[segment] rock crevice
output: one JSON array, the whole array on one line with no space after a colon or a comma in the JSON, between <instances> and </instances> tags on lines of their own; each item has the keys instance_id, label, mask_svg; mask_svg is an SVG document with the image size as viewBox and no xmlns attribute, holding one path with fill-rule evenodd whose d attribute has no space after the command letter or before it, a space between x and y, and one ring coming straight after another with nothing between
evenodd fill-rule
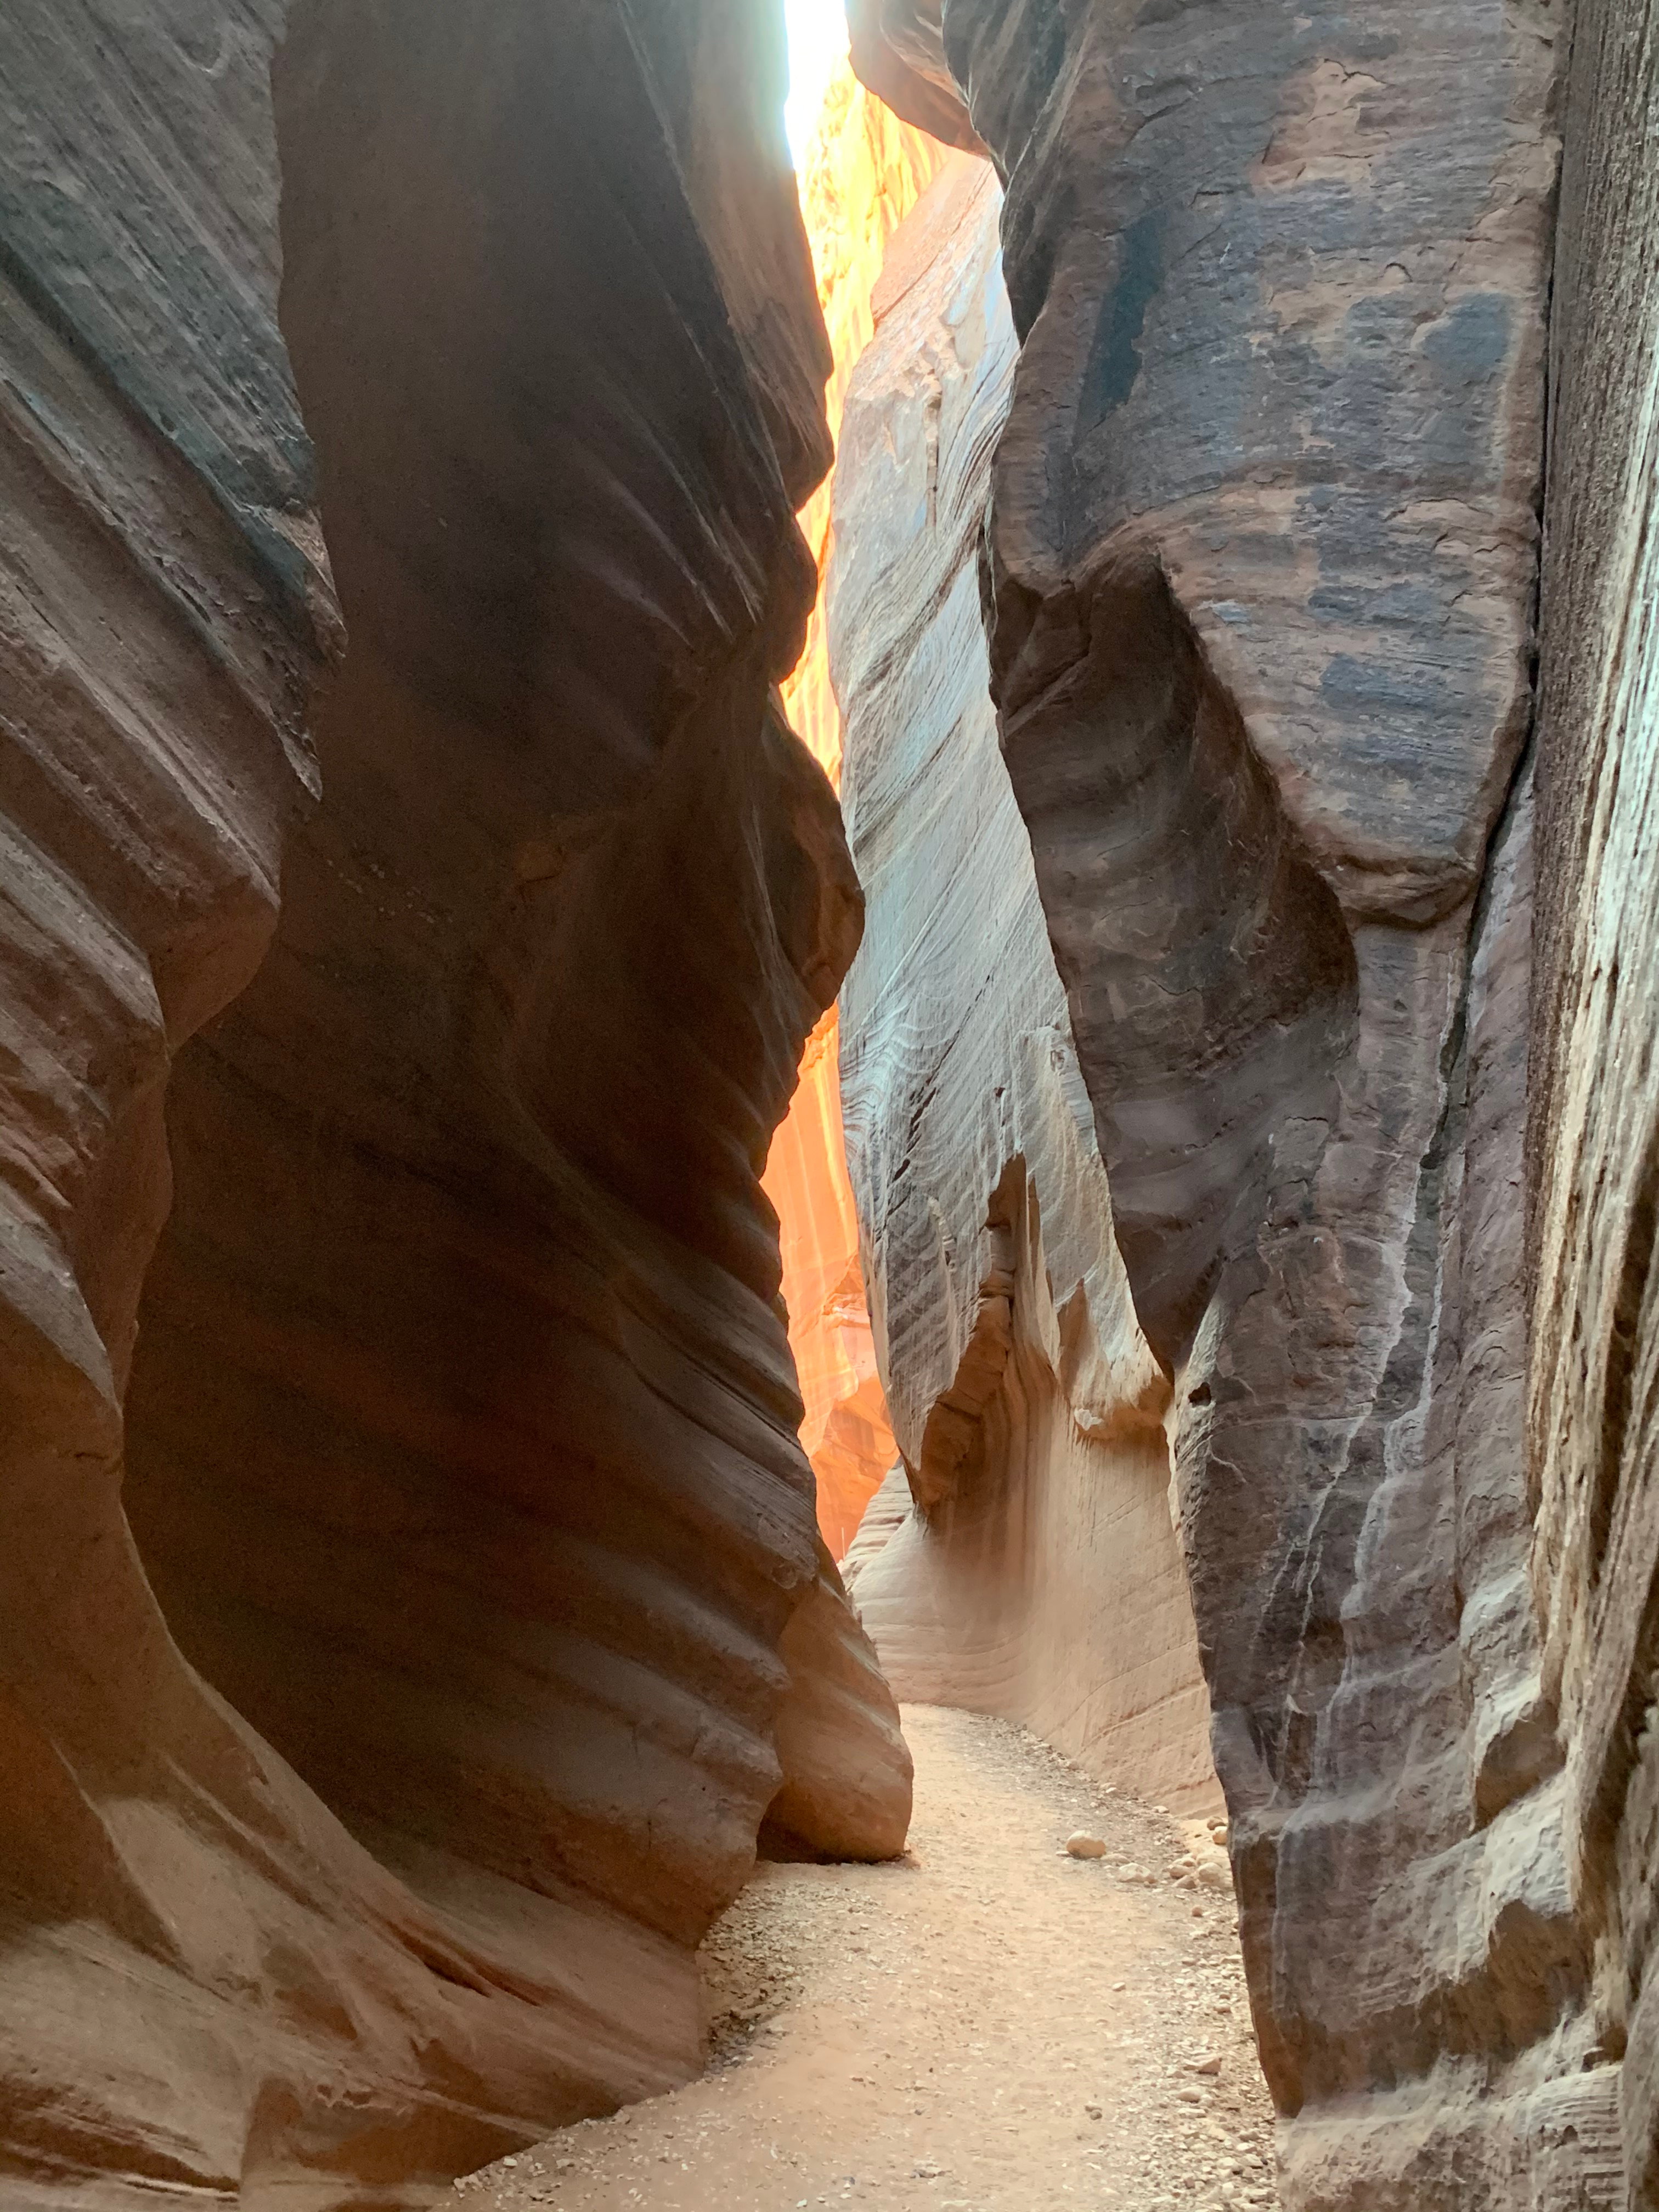
<instances>
[{"instance_id":1,"label":"rock crevice","mask_svg":"<svg viewBox=\"0 0 1659 2212\"><path fill-rule=\"evenodd\" d=\"M1168 1504L1167 1378L1135 1321L1066 1001L1044 925L1029 841L997 743L976 577L979 535L1016 352L997 252L998 191L987 165L967 160L939 178L895 236L877 301L877 332L852 381L837 471L829 628L845 728L844 808L868 903L866 938L842 995L842 1078L848 1147L878 1349L900 1459L848 1557L849 1589L900 1695L1005 1715L1035 1727L1093 1771L1196 1806L1214 1794L1192 1620Z\"/></svg>"}]
</instances>

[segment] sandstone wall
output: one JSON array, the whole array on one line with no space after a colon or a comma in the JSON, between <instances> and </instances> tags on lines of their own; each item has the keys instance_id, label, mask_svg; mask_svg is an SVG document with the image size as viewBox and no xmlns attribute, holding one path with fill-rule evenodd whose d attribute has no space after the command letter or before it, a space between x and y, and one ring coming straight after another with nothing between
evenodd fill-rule
<instances>
[{"instance_id":1,"label":"sandstone wall","mask_svg":"<svg viewBox=\"0 0 1659 2212\"><path fill-rule=\"evenodd\" d=\"M850 55L860 80L874 89L895 112L946 145L983 152L963 108L945 56L942 40L942 0L847 0Z\"/></svg>"},{"instance_id":2,"label":"sandstone wall","mask_svg":"<svg viewBox=\"0 0 1659 2212\"><path fill-rule=\"evenodd\" d=\"M797 654L815 580L793 515L830 459L818 394L828 364L781 131L781 25L750 0L563 11L186 0L138 9L11 6L0 24L0 741L3 804L0 1345L0 2196L11 2206L410 2207L548 2125L681 2078L698 2058L692 1943L741 1881L776 1792L801 1847L885 1851L902 1839L908 1771L890 1701L817 1551L761 1166L802 1048L857 940L860 904L829 786L783 723L771 685ZM313 684L340 642L331 556L350 643L307 730Z\"/></svg>"},{"instance_id":3,"label":"sandstone wall","mask_svg":"<svg viewBox=\"0 0 1659 2212\"><path fill-rule=\"evenodd\" d=\"M843 807L867 902L866 935L842 995L843 1101L884 1380L902 1457L848 1561L855 1601L900 1696L1007 1715L1030 1724L1095 1771L1186 1805L1213 1798L1206 1699L1170 1510L1165 1382L1137 1326L1025 834L997 746L975 569L992 451L1006 407L1017 348L1001 279L996 181L984 161L959 154L894 236L876 300L878 327L851 382L836 472L830 637L845 729Z\"/></svg>"},{"instance_id":4,"label":"sandstone wall","mask_svg":"<svg viewBox=\"0 0 1659 2212\"><path fill-rule=\"evenodd\" d=\"M796 1091L768 1158L763 1185L778 1212L790 1338L805 1410L799 1431L816 1477L820 1526L834 1555L841 1557L894 1456L859 1264L857 1216L846 1170L840 1098L837 1012L831 1007L809 1039ZM847 385L872 330L870 299L890 237L947 155L937 141L902 122L842 65L831 78L799 180L802 212L832 358L823 399L831 438L838 437ZM825 591L831 543L831 484L826 479L801 507L799 520L817 570L818 587L800 658L781 688L790 721L834 784L840 783L842 727L830 675L825 626Z\"/></svg>"},{"instance_id":5,"label":"sandstone wall","mask_svg":"<svg viewBox=\"0 0 1659 2212\"><path fill-rule=\"evenodd\" d=\"M878 10L890 51L939 46L1006 180L1005 269L1021 352L994 469L984 569L992 690L1087 1088L1136 1316L1172 1381L1181 1511L1264 2068L1285 2114L1287 2194L1299 2206L1622 2203L1613 2053L1588 2005L1591 1933L1576 1902L1573 1794L1530 1576L1524 1190L1533 892L1531 695L1555 136L1553 21L1547 11L1463 3L1370 16L1024 0L890 1Z\"/></svg>"},{"instance_id":6,"label":"sandstone wall","mask_svg":"<svg viewBox=\"0 0 1659 2212\"><path fill-rule=\"evenodd\" d=\"M1572 1893L1593 1955L1592 2013L1599 2055L1617 2082L1623 2159L1632 2204L1659 2203L1659 1493L1654 1432L1656 1176L1655 1047L1659 1011L1656 908L1655 778L1659 759L1659 173L1652 149L1659 104L1659 28L1651 9L1594 4L1577 10L1564 115L1565 147L1551 335L1552 409L1539 717L1540 831L1531 1177L1534 1295L1528 1413L1538 1525L1536 1571L1545 1621L1544 1675L1567 1742L1564 1819Z\"/></svg>"}]
</instances>

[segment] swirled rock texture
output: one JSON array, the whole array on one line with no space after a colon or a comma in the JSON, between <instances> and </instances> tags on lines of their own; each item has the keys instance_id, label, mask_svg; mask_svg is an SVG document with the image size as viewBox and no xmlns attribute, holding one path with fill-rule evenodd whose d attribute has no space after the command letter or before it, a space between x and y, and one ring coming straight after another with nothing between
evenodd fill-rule
<instances>
[{"instance_id":1,"label":"swirled rock texture","mask_svg":"<svg viewBox=\"0 0 1659 2212\"><path fill-rule=\"evenodd\" d=\"M830 638L845 730L842 804L867 902L866 935L842 1000L844 1109L884 1375L902 1459L848 1563L855 1601L900 1697L1004 1715L1033 1727L1094 1771L1191 1806L1215 1797L1204 1686L1169 1502L1167 1383L1137 1324L1024 830L997 745L975 571L980 525L1018 349L1001 280L997 183L985 161L961 154L895 234L876 299L877 331L853 375L836 471Z\"/></svg>"},{"instance_id":2,"label":"swirled rock texture","mask_svg":"<svg viewBox=\"0 0 1659 2212\"><path fill-rule=\"evenodd\" d=\"M819 395L828 361L781 132L781 27L769 5L506 7L173 0L150 9L25 3L0 23L0 2198L12 2207L413 2208L466 2165L694 2069L699 2031L691 1947L748 1869L767 1806L793 1781L840 1813L837 1848L895 1848L909 1786L892 1705L818 1557L762 1164L802 1049L857 943L860 904L830 786L783 722L773 686L797 654L815 582L793 515L830 459ZM814 1689L814 1653L834 1669L833 1724L804 1729L801 1772L779 1764L780 1716ZM792 1660L779 1648L804 1599L817 1626Z\"/></svg>"},{"instance_id":3,"label":"swirled rock texture","mask_svg":"<svg viewBox=\"0 0 1659 2212\"><path fill-rule=\"evenodd\" d=\"M1554 141L1553 20L1532 9L1426 5L1382 18L1079 0L890 0L883 22L933 35L1005 180L1004 267L1020 353L994 467L983 566L991 680L1003 753L1030 843L1136 1316L1169 1377L1182 1526L1231 1838L1261 2060L1284 2114L1286 2193L1301 2207L1621 2203L1616 2054L1589 2000L1595 1928L1582 1910L1583 1847L1530 1576L1525 1188L1533 884L1531 721Z\"/></svg>"}]
</instances>

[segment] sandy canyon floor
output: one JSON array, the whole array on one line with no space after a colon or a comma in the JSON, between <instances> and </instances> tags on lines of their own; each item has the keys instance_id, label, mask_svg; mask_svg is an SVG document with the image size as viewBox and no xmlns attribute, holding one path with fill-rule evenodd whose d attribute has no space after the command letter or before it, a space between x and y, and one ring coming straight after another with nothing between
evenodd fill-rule
<instances>
[{"instance_id":1,"label":"sandy canyon floor","mask_svg":"<svg viewBox=\"0 0 1659 2212\"><path fill-rule=\"evenodd\" d=\"M1185 1855L1225 1863L1202 1828L1101 1790L1021 1729L956 1711L911 1706L903 1716L916 1764L915 1815L908 1860L887 1867L763 1867L704 1947L714 2054L708 2075L678 2092L579 2126L455 2185L469 2212L799 2212L844 2205L870 2212L1040 2212L1060 2204L1148 2212L1165 2208L1274 2205L1271 2109L1255 2062L1229 1889L1169 1877ZM1106 1842L1102 1860L1067 1857L1065 1838L1083 1828Z\"/></svg>"}]
</instances>

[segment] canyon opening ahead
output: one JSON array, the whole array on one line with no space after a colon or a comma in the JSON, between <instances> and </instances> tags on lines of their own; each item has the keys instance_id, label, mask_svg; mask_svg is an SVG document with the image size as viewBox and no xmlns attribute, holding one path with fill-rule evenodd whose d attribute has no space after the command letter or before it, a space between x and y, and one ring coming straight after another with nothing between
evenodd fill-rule
<instances>
[{"instance_id":1,"label":"canyon opening ahead","mask_svg":"<svg viewBox=\"0 0 1659 2212\"><path fill-rule=\"evenodd\" d=\"M0 2212L811 2212L1659 2211L1659 25L1647 0L0 0Z\"/></svg>"}]
</instances>

